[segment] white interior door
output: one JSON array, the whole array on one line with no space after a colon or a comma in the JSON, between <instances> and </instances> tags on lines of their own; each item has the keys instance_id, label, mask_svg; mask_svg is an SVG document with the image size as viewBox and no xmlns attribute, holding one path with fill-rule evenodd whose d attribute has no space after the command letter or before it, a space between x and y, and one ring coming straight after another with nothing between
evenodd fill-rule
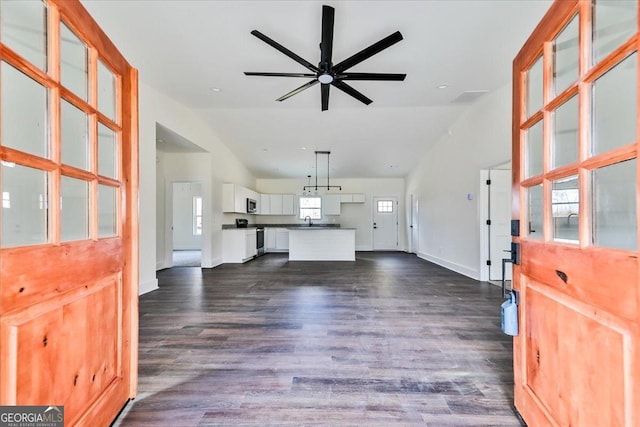
<instances>
[{"instance_id":1,"label":"white interior door","mask_svg":"<svg viewBox=\"0 0 640 427\"><path fill-rule=\"evenodd\" d=\"M373 250L398 250L398 203L396 197L373 197Z\"/></svg>"},{"instance_id":2,"label":"white interior door","mask_svg":"<svg viewBox=\"0 0 640 427\"><path fill-rule=\"evenodd\" d=\"M490 176L491 184L489 187L489 217L491 221L489 228L489 248L491 264L490 267L490 280L501 280L502 276L502 258L510 258L510 253L505 251L510 249L511 238L510 231L511 207L511 170L490 170ZM510 263L505 263L505 276L506 280L512 280L512 267Z\"/></svg>"}]
</instances>

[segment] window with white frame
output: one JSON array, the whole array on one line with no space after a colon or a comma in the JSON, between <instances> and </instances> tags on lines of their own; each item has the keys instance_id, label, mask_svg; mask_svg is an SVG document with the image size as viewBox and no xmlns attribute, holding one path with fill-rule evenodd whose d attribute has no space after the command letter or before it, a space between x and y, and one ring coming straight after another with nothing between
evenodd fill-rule
<instances>
[{"instance_id":1,"label":"window with white frame","mask_svg":"<svg viewBox=\"0 0 640 427\"><path fill-rule=\"evenodd\" d=\"M319 196L301 196L299 199L299 219L305 219L308 217L312 220L320 220L322 217L322 198Z\"/></svg>"},{"instance_id":2,"label":"window with white frame","mask_svg":"<svg viewBox=\"0 0 640 427\"><path fill-rule=\"evenodd\" d=\"M377 212L380 213L392 213L393 211L393 201L391 200L381 200L377 201Z\"/></svg>"},{"instance_id":3,"label":"window with white frame","mask_svg":"<svg viewBox=\"0 0 640 427\"><path fill-rule=\"evenodd\" d=\"M202 235L202 198L198 196L193 196L193 235Z\"/></svg>"},{"instance_id":4,"label":"window with white frame","mask_svg":"<svg viewBox=\"0 0 640 427\"><path fill-rule=\"evenodd\" d=\"M8 209L11 207L10 197L10 193L8 192L2 192L2 207Z\"/></svg>"}]
</instances>

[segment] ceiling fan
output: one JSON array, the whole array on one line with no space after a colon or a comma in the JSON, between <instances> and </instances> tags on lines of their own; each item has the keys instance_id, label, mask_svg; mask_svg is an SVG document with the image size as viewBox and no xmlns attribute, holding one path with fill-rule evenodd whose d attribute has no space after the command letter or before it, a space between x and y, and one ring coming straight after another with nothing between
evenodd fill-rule
<instances>
[{"instance_id":1,"label":"ceiling fan","mask_svg":"<svg viewBox=\"0 0 640 427\"><path fill-rule=\"evenodd\" d=\"M322 9L322 31L320 47L320 63L315 66L257 30L253 30L251 34L263 41L313 72L311 73L244 72L248 76L292 77L313 78L310 81L277 99L277 101L283 101L319 83L321 84L321 97L322 111L328 110L330 85L332 85L367 105L373 101L343 81L348 80L393 81L403 81L407 74L347 72L347 70L400 41L403 39L401 32L397 31L346 59L334 65L332 61L332 56L334 25L334 7L324 5Z\"/></svg>"}]
</instances>

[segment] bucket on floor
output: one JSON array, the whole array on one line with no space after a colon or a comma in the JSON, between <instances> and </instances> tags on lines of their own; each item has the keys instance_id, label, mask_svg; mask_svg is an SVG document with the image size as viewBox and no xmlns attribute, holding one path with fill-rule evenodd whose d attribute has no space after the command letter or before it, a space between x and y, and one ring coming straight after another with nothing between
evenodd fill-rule
<instances>
[{"instance_id":1,"label":"bucket on floor","mask_svg":"<svg viewBox=\"0 0 640 427\"><path fill-rule=\"evenodd\" d=\"M509 299L501 305L501 323L502 331L506 334L512 336L518 336L518 307L516 303L516 297L513 291L509 293Z\"/></svg>"}]
</instances>

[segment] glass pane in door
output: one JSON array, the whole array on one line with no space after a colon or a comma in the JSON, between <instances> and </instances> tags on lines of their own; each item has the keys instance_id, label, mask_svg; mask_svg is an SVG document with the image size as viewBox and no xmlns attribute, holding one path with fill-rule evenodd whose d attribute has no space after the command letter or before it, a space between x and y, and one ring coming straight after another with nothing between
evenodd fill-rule
<instances>
[{"instance_id":1,"label":"glass pane in door","mask_svg":"<svg viewBox=\"0 0 640 427\"><path fill-rule=\"evenodd\" d=\"M578 16L575 16L556 38L553 44L553 62L554 66L553 73L555 94L559 94L577 81L578 73L579 43L578 45L579 35L579 21Z\"/></svg>"},{"instance_id":2,"label":"glass pane in door","mask_svg":"<svg viewBox=\"0 0 640 427\"><path fill-rule=\"evenodd\" d=\"M48 242L48 172L27 167L4 161L0 161L1 172L2 212L2 224L0 242L2 248L42 244Z\"/></svg>"},{"instance_id":3,"label":"glass pane in door","mask_svg":"<svg viewBox=\"0 0 640 427\"><path fill-rule=\"evenodd\" d=\"M11 49L40 69L46 71L47 65L47 9L43 1L28 1L0 0L0 40Z\"/></svg>"},{"instance_id":4,"label":"glass pane in door","mask_svg":"<svg viewBox=\"0 0 640 427\"><path fill-rule=\"evenodd\" d=\"M83 111L63 99L61 102L61 158L63 163L85 170L89 170L89 159L88 128L88 117Z\"/></svg>"},{"instance_id":5,"label":"glass pane in door","mask_svg":"<svg viewBox=\"0 0 640 427\"><path fill-rule=\"evenodd\" d=\"M62 176L60 188L61 196L61 241L67 241L84 240L89 238L89 185L88 181Z\"/></svg>"},{"instance_id":6,"label":"glass pane in door","mask_svg":"<svg viewBox=\"0 0 640 427\"><path fill-rule=\"evenodd\" d=\"M65 25L61 23L61 42L60 46L61 64L61 81L64 86L85 101L87 100L88 84L88 50L85 44Z\"/></svg>"},{"instance_id":7,"label":"glass pane in door","mask_svg":"<svg viewBox=\"0 0 640 427\"><path fill-rule=\"evenodd\" d=\"M116 196L118 192L116 188L104 185L98 185L98 233L99 237L108 237L117 236L117 216L116 212L117 202Z\"/></svg>"},{"instance_id":8,"label":"glass pane in door","mask_svg":"<svg viewBox=\"0 0 640 427\"><path fill-rule=\"evenodd\" d=\"M552 153L551 159L552 163L552 169L578 162L578 96L576 95L560 106L555 111L553 115L553 128Z\"/></svg>"},{"instance_id":9,"label":"glass pane in door","mask_svg":"<svg viewBox=\"0 0 640 427\"><path fill-rule=\"evenodd\" d=\"M527 192L528 210L528 222L527 237L534 239L543 239L543 186L541 184L528 188Z\"/></svg>"},{"instance_id":10,"label":"glass pane in door","mask_svg":"<svg viewBox=\"0 0 640 427\"><path fill-rule=\"evenodd\" d=\"M621 62L594 82L592 91L593 103L593 131L592 154L599 154L636 141L637 88L637 54L634 53Z\"/></svg>"},{"instance_id":11,"label":"glass pane in door","mask_svg":"<svg viewBox=\"0 0 640 427\"><path fill-rule=\"evenodd\" d=\"M527 85L527 92L526 96L527 104L527 117L531 117L535 113L541 109L543 104L543 59L541 56L532 66L528 71L526 79Z\"/></svg>"},{"instance_id":12,"label":"glass pane in door","mask_svg":"<svg viewBox=\"0 0 640 427\"><path fill-rule=\"evenodd\" d=\"M593 48L593 64L597 63L610 53L617 48L637 32L637 22L638 18L637 3L635 0L594 0L593 5L593 26L592 30Z\"/></svg>"},{"instance_id":13,"label":"glass pane in door","mask_svg":"<svg viewBox=\"0 0 640 427\"><path fill-rule=\"evenodd\" d=\"M98 110L105 115L114 121L116 121L116 103L117 83L118 81L113 73L100 61L98 61Z\"/></svg>"},{"instance_id":14,"label":"glass pane in door","mask_svg":"<svg viewBox=\"0 0 640 427\"><path fill-rule=\"evenodd\" d=\"M555 241L574 243L579 243L578 217L579 213L579 188L577 175L552 182L552 206L551 204L553 223L553 237Z\"/></svg>"},{"instance_id":15,"label":"glass pane in door","mask_svg":"<svg viewBox=\"0 0 640 427\"><path fill-rule=\"evenodd\" d=\"M543 170L543 122L539 121L529 129L526 131L526 152L525 175L526 178L542 174Z\"/></svg>"},{"instance_id":16,"label":"glass pane in door","mask_svg":"<svg viewBox=\"0 0 640 427\"><path fill-rule=\"evenodd\" d=\"M101 175L112 178L117 178L117 157L116 134L109 128L99 123L98 130L98 173Z\"/></svg>"},{"instance_id":17,"label":"glass pane in door","mask_svg":"<svg viewBox=\"0 0 640 427\"><path fill-rule=\"evenodd\" d=\"M592 179L593 241L594 245L621 249L638 250L636 202L637 198L636 177L637 171L637 160L633 159L597 169L592 172Z\"/></svg>"},{"instance_id":18,"label":"glass pane in door","mask_svg":"<svg viewBox=\"0 0 640 427\"><path fill-rule=\"evenodd\" d=\"M46 88L5 62L2 61L0 71L1 83L0 87L1 95L1 144L27 153L42 157L48 157L47 103L48 93Z\"/></svg>"}]
</instances>

